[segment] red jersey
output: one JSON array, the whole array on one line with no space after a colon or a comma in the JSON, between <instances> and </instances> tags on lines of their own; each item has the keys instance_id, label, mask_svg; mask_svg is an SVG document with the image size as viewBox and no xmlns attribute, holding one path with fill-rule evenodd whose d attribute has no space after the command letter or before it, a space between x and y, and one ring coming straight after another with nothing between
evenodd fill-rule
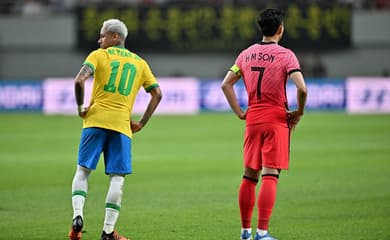
<instances>
[{"instance_id":1,"label":"red jersey","mask_svg":"<svg viewBox=\"0 0 390 240\"><path fill-rule=\"evenodd\" d=\"M246 118L246 125L252 125L262 123L273 123L287 126L287 112L288 106L286 92L286 85L289 75L295 71L300 71L300 66L298 60L292 51L275 43L262 43L264 42L251 45L240 53L231 69L234 72L242 76L248 96L248 108Z\"/></svg>"}]
</instances>

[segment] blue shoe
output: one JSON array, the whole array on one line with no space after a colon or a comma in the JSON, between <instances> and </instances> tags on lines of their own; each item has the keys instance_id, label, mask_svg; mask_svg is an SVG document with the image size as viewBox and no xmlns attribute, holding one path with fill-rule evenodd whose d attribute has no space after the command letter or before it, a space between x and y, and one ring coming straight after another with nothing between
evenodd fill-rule
<instances>
[{"instance_id":1,"label":"blue shoe","mask_svg":"<svg viewBox=\"0 0 390 240\"><path fill-rule=\"evenodd\" d=\"M252 238L251 234L248 230L244 230L241 235L240 239L243 240L252 240Z\"/></svg>"},{"instance_id":2,"label":"blue shoe","mask_svg":"<svg viewBox=\"0 0 390 240\"><path fill-rule=\"evenodd\" d=\"M278 240L275 238L271 237L269 233L265 234L267 235L261 236L256 232L255 239L253 240Z\"/></svg>"}]
</instances>

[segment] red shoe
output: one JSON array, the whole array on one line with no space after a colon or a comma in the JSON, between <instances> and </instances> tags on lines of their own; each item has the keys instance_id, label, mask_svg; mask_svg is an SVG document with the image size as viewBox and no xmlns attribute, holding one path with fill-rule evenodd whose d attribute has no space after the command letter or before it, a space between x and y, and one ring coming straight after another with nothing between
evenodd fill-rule
<instances>
[{"instance_id":1,"label":"red shoe","mask_svg":"<svg viewBox=\"0 0 390 240\"><path fill-rule=\"evenodd\" d=\"M101 236L101 240L131 240L127 238L119 235L116 231L111 232L113 233L108 234L103 231Z\"/></svg>"},{"instance_id":2,"label":"red shoe","mask_svg":"<svg viewBox=\"0 0 390 240\"><path fill-rule=\"evenodd\" d=\"M68 235L70 240L80 240L82 236L82 232L81 231L83 227L83 220L81 216L77 216L73 219L72 226L72 227Z\"/></svg>"},{"instance_id":3,"label":"red shoe","mask_svg":"<svg viewBox=\"0 0 390 240\"><path fill-rule=\"evenodd\" d=\"M81 232L75 232L73 229L73 228L70 230L68 235L70 240L81 240L82 234Z\"/></svg>"}]
</instances>

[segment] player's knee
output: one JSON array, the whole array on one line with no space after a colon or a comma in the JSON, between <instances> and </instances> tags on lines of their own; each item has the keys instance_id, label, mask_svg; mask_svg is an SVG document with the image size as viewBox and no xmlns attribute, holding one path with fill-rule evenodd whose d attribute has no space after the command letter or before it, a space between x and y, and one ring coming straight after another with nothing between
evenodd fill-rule
<instances>
[{"instance_id":1,"label":"player's knee","mask_svg":"<svg viewBox=\"0 0 390 240\"><path fill-rule=\"evenodd\" d=\"M253 179L258 180L259 178L260 171L258 170L253 169L246 167L244 171L244 177L248 179Z\"/></svg>"},{"instance_id":2,"label":"player's knee","mask_svg":"<svg viewBox=\"0 0 390 240\"><path fill-rule=\"evenodd\" d=\"M255 183L256 184L257 184L259 180L256 178L252 178L245 175L244 174L243 179L246 179L250 181Z\"/></svg>"},{"instance_id":3,"label":"player's knee","mask_svg":"<svg viewBox=\"0 0 390 240\"><path fill-rule=\"evenodd\" d=\"M81 166L78 166L76 171L75 178L75 179L82 180L87 180L91 172L92 171L88 169Z\"/></svg>"},{"instance_id":4,"label":"player's knee","mask_svg":"<svg viewBox=\"0 0 390 240\"><path fill-rule=\"evenodd\" d=\"M278 181L280 173L280 170L278 169L268 169L268 171L263 171L261 177L262 175L262 179L269 178L276 179L274 180Z\"/></svg>"},{"instance_id":5,"label":"player's knee","mask_svg":"<svg viewBox=\"0 0 390 240\"><path fill-rule=\"evenodd\" d=\"M251 181L256 183L257 184L259 180L259 176L260 172L261 171L249 168L246 167L244 171L244 173L243 178Z\"/></svg>"},{"instance_id":6,"label":"player's knee","mask_svg":"<svg viewBox=\"0 0 390 240\"><path fill-rule=\"evenodd\" d=\"M275 179L279 179L279 174L262 174L262 178L264 179L264 177L271 177Z\"/></svg>"},{"instance_id":7,"label":"player's knee","mask_svg":"<svg viewBox=\"0 0 390 240\"><path fill-rule=\"evenodd\" d=\"M280 172L280 169L272 168L264 167L261 172L263 177L263 175L272 175L279 176Z\"/></svg>"}]
</instances>

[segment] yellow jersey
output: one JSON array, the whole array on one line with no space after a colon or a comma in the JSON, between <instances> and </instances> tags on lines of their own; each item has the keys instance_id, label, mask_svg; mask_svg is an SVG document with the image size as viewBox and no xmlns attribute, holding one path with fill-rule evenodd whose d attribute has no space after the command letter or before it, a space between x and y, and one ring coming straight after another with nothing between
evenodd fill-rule
<instances>
[{"instance_id":1,"label":"yellow jersey","mask_svg":"<svg viewBox=\"0 0 390 240\"><path fill-rule=\"evenodd\" d=\"M131 137L132 135L130 124L131 112L138 92L141 86L148 92L155 87L159 86L147 62L134 53L123 47L115 46L104 49L99 49L90 53L83 64L88 66L93 70L94 76L94 80L89 109L83 121L83 128L96 127L107 129L119 132Z\"/></svg>"}]
</instances>

